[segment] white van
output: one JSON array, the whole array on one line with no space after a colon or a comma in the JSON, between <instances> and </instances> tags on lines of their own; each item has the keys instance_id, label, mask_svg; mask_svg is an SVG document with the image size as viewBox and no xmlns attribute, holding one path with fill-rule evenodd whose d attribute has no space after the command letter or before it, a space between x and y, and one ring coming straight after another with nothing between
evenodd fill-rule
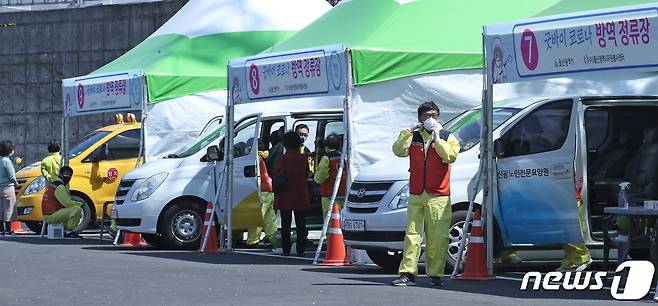
<instances>
[{"instance_id":1,"label":"white van","mask_svg":"<svg viewBox=\"0 0 658 306\"><path fill-rule=\"evenodd\" d=\"M216 144L222 151L224 126L222 125L186 149L167 158L150 161L129 173L124 177L118 190L112 214L120 230L140 233L148 243L158 247L177 249L198 249L202 224L207 203L215 199L217 185L215 169L223 169L207 159L207 148ZM312 153L315 149L315 140L319 137L323 138L332 133L343 134L342 110L333 110L281 112L245 116L236 123L234 162L234 188L233 229L238 230L263 224L258 199L255 166L257 155L257 138L269 144L271 134L283 126L286 131L304 123L309 127L310 133L304 144ZM321 206L318 186L309 178L311 198L311 210L307 219L307 224L321 224Z\"/></svg>"},{"instance_id":2,"label":"white van","mask_svg":"<svg viewBox=\"0 0 658 306\"><path fill-rule=\"evenodd\" d=\"M602 246L602 220L604 207L617 205L618 183L622 181L631 182L631 201L658 199L658 117L658 97L603 97L579 97L505 100L494 104L494 140L498 203L494 212L497 247L519 249L548 248L560 249L562 243L576 240L580 237L576 201L576 186L581 187L587 221L585 243L595 248ZM373 261L382 267L393 269L399 265L406 224L406 208L408 196L408 159L397 158L375 164L361 171L351 186L342 216L342 227L346 244L353 248L366 250ZM452 167L451 180L451 193L453 212L447 263L450 268L454 265L468 205L466 187L477 171L479 160L480 108L472 108L444 125L459 139L462 151ZM633 250L632 255L640 256L643 250ZM481 193L476 199L476 208L481 204Z\"/></svg>"}]
</instances>

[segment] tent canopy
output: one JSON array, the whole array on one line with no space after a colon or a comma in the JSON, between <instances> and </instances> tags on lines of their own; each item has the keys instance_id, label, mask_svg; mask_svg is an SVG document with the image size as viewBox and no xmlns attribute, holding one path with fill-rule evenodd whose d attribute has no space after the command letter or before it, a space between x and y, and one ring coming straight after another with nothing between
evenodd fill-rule
<instances>
[{"instance_id":1,"label":"tent canopy","mask_svg":"<svg viewBox=\"0 0 658 306\"><path fill-rule=\"evenodd\" d=\"M130 70L141 70L146 79L148 98L150 104L195 93L226 89L226 66L228 59L257 53L292 34L320 16L332 7L324 0L284 0L280 1L258 0L217 0L211 1L191 0L175 15L147 39L122 56L95 71L90 75L98 75Z\"/></svg>"},{"instance_id":2,"label":"tent canopy","mask_svg":"<svg viewBox=\"0 0 658 306\"><path fill-rule=\"evenodd\" d=\"M270 48L266 52L286 51L327 45L342 44L352 52L353 77L355 85L361 85L421 74L458 69L482 68L482 47L480 38L483 23L495 23L532 16L552 7L561 1L555 0L517 1L491 0L447 1L425 0L349 0L342 2L336 7L302 30Z\"/></svg>"}]
</instances>

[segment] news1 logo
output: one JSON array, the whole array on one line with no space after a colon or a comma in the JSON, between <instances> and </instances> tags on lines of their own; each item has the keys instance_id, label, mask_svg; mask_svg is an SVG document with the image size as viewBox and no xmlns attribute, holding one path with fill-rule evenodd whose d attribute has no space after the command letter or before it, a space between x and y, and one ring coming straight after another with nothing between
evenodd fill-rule
<instances>
[{"instance_id":1,"label":"news1 logo","mask_svg":"<svg viewBox=\"0 0 658 306\"><path fill-rule=\"evenodd\" d=\"M581 272L550 272L543 276L540 272L529 272L525 274L521 285L520 290L529 290L528 285L531 279L535 280L530 290L537 291L541 288L548 291L555 291L563 289L568 291L575 290L579 291L586 290L596 291L604 289L604 281L608 278L609 272L600 272L585 271ZM610 292L613 298L617 300L638 300L644 298L650 291L655 269L654 265L648 261L626 261L619 265L615 272L610 272L612 279L612 284L610 288Z\"/></svg>"}]
</instances>

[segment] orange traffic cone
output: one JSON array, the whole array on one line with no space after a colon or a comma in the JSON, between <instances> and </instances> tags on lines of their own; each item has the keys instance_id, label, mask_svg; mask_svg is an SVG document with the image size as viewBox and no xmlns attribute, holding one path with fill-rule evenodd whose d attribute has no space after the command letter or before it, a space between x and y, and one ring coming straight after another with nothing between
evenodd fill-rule
<instances>
[{"instance_id":1,"label":"orange traffic cone","mask_svg":"<svg viewBox=\"0 0 658 306\"><path fill-rule=\"evenodd\" d=\"M219 253L218 241L215 224L212 218L213 210L213 206L212 202L208 202L205 216L204 220L204 224L201 235L201 244L198 252L205 253ZM204 251L203 246L203 241L204 241L208 226L211 226L207 242Z\"/></svg>"},{"instance_id":2,"label":"orange traffic cone","mask_svg":"<svg viewBox=\"0 0 658 306\"><path fill-rule=\"evenodd\" d=\"M141 234L137 233L128 232L126 231L124 235L123 243L119 246L148 246L148 244L142 240Z\"/></svg>"},{"instance_id":3,"label":"orange traffic cone","mask_svg":"<svg viewBox=\"0 0 658 306\"><path fill-rule=\"evenodd\" d=\"M22 223L19 221L12 221L11 224L10 230L15 233L17 234L22 233L29 233L29 231L26 231L24 228L23 230Z\"/></svg>"},{"instance_id":4,"label":"orange traffic cone","mask_svg":"<svg viewBox=\"0 0 658 306\"><path fill-rule=\"evenodd\" d=\"M466 256L464 273L457 279L468 280L490 280L496 278L492 275L488 274L487 267L485 246L481 224L480 210L475 210L473 220L472 227L468 241L468 251Z\"/></svg>"},{"instance_id":5,"label":"orange traffic cone","mask_svg":"<svg viewBox=\"0 0 658 306\"><path fill-rule=\"evenodd\" d=\"M351 265L347 259L346 250L340 225L340 209L338 205L334 203L330 222L330 226L327 233L328 243L326 257L324 261L317 265L330 266L347 266Z\"/></svg>"}]
</instances>

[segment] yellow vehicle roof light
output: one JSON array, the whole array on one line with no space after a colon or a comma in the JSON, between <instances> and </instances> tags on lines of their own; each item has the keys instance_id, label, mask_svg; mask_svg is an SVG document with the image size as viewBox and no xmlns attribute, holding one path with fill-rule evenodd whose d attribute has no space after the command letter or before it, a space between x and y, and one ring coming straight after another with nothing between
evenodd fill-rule
<instances>
[{"instance_id":1,"label":"yellow vehicle roof light","mask_svg":"<svg viewBox=\"0 0 658 306\"><path fill-rule=\"evenodd\" d=\"M115 114L115 118L116 124L121 124L125 121L124 120L123 114L117 113L119 114Z\"/></svg>"},{"instance_id":2,"label":"yellow vehicle roof light","mask_svg":"<svg viewBox=\"0 0 658 306\"><path fill-rule=\"evenodd\" d=\"M135 123L137 122L136 117L133 113L127 113L127 122L131 123Z\"/></svg>"}]
</instances>

